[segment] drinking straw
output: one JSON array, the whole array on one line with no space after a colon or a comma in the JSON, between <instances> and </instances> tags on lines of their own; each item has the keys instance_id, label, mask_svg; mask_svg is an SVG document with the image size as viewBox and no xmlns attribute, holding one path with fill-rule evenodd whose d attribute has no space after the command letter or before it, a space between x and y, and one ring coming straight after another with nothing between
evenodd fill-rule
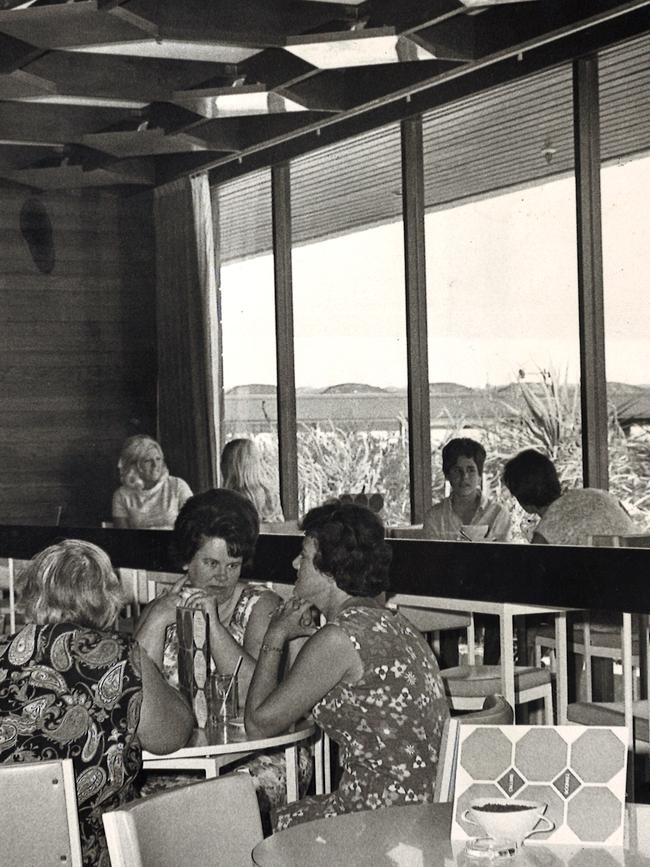
<instances>
[{"instance_id":1,"label":"drinking straw","mask_svg":"<svg viewBox=\"0 0 650 867\"><path fill-rule=\"evenodd\" d=\"M238 675L239 670L243 661L243 657L244 656L240 655L237 662L233 673L231 676L229 684L227 689L223 697L222 703L220 711L220 716L224 713L227 700L228 700L229 694Z\"/></svg>"}]
</instances>

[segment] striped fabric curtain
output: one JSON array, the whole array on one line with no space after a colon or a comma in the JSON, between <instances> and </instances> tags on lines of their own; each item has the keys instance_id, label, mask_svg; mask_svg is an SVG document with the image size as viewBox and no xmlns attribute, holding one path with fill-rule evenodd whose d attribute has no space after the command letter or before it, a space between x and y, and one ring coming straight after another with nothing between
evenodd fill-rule
<instances>
[{"instance_id":1,"label":"striped fabric curtain","mask_svg":"<svg viewBox=\"0 0 650 867\"><path fill-rule=\"evenodd\" d=\"M216 485L218 469L218 402L214 389L215 365L218 358L217 295L212 209L208 179L206 174L193 178L179 180L155 189L154 214L156 237L158 379L158 436L172 474L184 478L196 494Z\"/></svg>"}]
</instances>

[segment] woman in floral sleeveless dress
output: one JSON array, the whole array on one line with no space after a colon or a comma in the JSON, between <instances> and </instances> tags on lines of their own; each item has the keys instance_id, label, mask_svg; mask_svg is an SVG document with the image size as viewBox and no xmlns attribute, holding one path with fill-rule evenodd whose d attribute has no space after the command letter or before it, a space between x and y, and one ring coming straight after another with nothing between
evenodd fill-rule
<instances>
[{"instance_id":1,"label":"woman in floral sleeveless dress","mask_svg":"<svg viewBox=\"0 0 650 867\"><path fill-rule=\"evenodd\" d=\"M332 503L310 511L302 523L306 534L301 555L294 564L299 569L294 596L271 618L246 704L246 728L252 734L271 736L311 711L318 725L338 744L343 772L337 792L306 798L276 812L278 830L300 822L353 811L432 801L442 729L449 712L436 660L426 642L402 616L383 607L380 594L387 589L390 550L384 539L384 527L374 514L361 506ZM313 634L302 649L285 681L278 683L279 660L286 639L311 633L309 606L316 605L327 619L327 625Z\"/></svg>"}]
</instances>

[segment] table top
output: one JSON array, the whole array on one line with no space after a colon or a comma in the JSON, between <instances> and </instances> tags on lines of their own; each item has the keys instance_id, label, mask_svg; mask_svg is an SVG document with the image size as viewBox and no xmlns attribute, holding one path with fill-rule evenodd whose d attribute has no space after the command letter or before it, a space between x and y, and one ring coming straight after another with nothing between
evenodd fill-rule
<instances>
[{"instance_id":1,"label":"table top","mask_svg":"<svg viewBox=\"0 0 650 867\"><path fill-rule=\"evenodd\" d=\"M275 834L257 845L253 851L253 863L259 867L302 867L307 864L317 867L334 867L338 865L365 865L415 867L479 867L491 863L469 859L464 851L466 842L449 840L452 805L445 803L394 807L355 813L304 823ZM646 806L642 821L633 810L630 835L635 842L624 850L574 846L544 846L527 843L519 849L514 857L497 863L517 867L613 867L638 867L650 865L650 832L644 830L650 826L650 808Z\"/></svg>"},{"instance_id":2,"label":"table top","mask_svg":"<svg viewBox=\"0 0 650 867\"><path fill-rule=\"evenodd\" d=\"M469 611L473 613L492 614L503 616L516 616L530 614L555 613L575 610L566 607L556 606L535 605L520 603L462 599L432 596L426 596L399 593L391 596L389 603L399 605L406 605L424 608L430 608L460 612Z\"/></svg>"},{"instance_id":3,"label":"table top","mask_svg":"<svg viewBox=\"0 0 650 867\"><path fill-rule=\"evenodd\" d=\"M143 751L143 760L155 760L219 756L246 751L260 751L274 747L288 746L309 739L317 729L312 721L304 721L293 725L289 731L274 736L261 738L251 738L247 735L243 724L210 726L204 729L195 728L186 746L172 753L161 755Z\"/></svg>"}]
</instances>

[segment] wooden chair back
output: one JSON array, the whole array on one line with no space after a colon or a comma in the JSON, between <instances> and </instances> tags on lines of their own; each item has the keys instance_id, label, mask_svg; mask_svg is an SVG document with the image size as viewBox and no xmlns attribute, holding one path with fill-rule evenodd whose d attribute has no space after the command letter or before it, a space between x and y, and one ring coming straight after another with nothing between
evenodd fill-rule
<instances>
[{"instance_id":1,"label":"wooden chair back","mask_svg":"<svg viewBox=\"0 0 650 867\"><path fill-rule=\"evenodd\" d=\"M503 696L494 694L486 697L483 706L480 710L447 719L442 736L434 793L434 802L446 802L453 801L456 769L458 754L458 729L460 724L467 723L477 725L511 725L514 721L514 710Z\"/></svg>"},{"instance_id":2,"label":"wooden chair back","mask_svg":"<svg viewBox=\"0 0 650 867\"><path fill-rule=\"evenodd\" d=\"M213 867L217 864L226 864L230 867L250 867L252 850L263 837L258 804L252 779L246 774L234 774L179 787L137 800L120 809L104 813L103 819L112 867L175 867L185 864L195 867Z\"/></svg>"},{"instance_id":3,"label":"wooden chair back","mask_svg":"<svg viewBox=\"0 0 650 867\"><path fill-rule=\"evenodd\" d=\"M82 858L77 811L75 780L72 759L42 762L1 764L0 770L0 863L8 865L33 865L39 867L54 864L64 864L68 867L82 867Z\"/></svg>"}]
</instances>

